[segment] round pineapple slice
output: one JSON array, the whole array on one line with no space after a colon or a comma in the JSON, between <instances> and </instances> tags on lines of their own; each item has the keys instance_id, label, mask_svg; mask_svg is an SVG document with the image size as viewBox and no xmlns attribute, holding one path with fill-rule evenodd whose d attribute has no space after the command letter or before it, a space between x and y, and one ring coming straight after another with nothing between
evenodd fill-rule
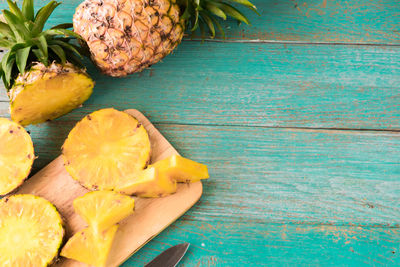
<instances>
[{"instance_id":1,"label":"round pineapple slice","mask_svg":"<svg viewBox=\"0 0 400 267\"><path fill-rule=\"evenodd\" d=\"M29 175L34 159L34 150L32 141L30 136L22 126L5 118L0 118L0 195L4 195L16 189Z\"/></svg>"},{"instance_id":2,"label":"round pineapple slice","mask_svg":"<svg viewBox=\"0 0 400 267\"><path fill-rule=\"evenodd\" d=\"M69 63L62 65L57 63L53 63L47 67L41 63L36 63L30 70L18 76L13 87L9 91L10 103L10 111L12 119L22 125L37 124L48 120L52 120L65 114L78 107L90 97L94 85L93 81L84 70L76 67Z\"/></svg>"},{"instance_id":3,"label":"round pineapple slice","mask_svg":"<svg viewBox=\"0 0 400 267\"><path fill-rule=\"evenodd\" d=\"M71 131L63 146L62 153L65 167L69 174L82 185L91 190L113 190L122 182L133 174L145 168L150 160L150 153L151 149L149 137L144 127L132 115L110 108L97 111L83 118Z\"/></svg>"},{"instance_id":4,"label":"round pineapple slice","mask_svg":"<svg viewBox=\"0 0 400 267\"><path fill-rule=\"evenodd\" d=\"M61 217L54 206L48 201L43 198L37 196L25 194L26 195L15 195L5 198L0 201L0 260L1 266L8 267L39 267L49 265L56 258L64 236L64 230Z\"/></svg>"}]
</instances>

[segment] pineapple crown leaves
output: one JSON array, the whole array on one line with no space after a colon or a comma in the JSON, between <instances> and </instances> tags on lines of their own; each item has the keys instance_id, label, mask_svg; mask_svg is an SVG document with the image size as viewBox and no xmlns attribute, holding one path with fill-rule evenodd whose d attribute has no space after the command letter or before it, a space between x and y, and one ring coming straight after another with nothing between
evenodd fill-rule
<instances>
[{"instance_id":1,"label":"pineapple crown leaves","mask_svg":"<svg viewBox=\"0 0 400 267\"><path fill-rule=\"evenodd\" d=\"M70 42L73 39L82 37L67 28L73 27L71 23L58 25L50 29L43 30L45 24L53 11L60 3L53 0L44 6L35 14L34 9L33 0L24 0L20 9L15 2L8 0L9 10L2 10L3 16L0 22L0 47L4 48L9 51L3 57L0 66L0 75L6 88L9 89L12 85L13 81L19 73L23 74L30 66L32 62L38 61L47 66L52 62L58 62L64 65L67 60L78 66L83 67L80 60L82 51L80 47Z\"/></svg>"},{"instance_id":2,"label":"pineapple crown leaves","mask_svg":"<svg viewBox=\"0 0 400 267\"><path fill-rule=\"evenodd\" d=\"M230 0L226 1L220 0L177 0L183 11L182 18L185 19L187 26L193 34L199 27L204 40L205 36L205 30L208 29L209 37L214 38L218 29L224 39L225 37L225 33L219 21L220 20L226 20L229 16L240 23L243 22L250 25L250 23L247 17L231 4L236 4L247 7L258 15L260 15L257 11L256 6L247 0Z\"/></svg>"}]
</instances>

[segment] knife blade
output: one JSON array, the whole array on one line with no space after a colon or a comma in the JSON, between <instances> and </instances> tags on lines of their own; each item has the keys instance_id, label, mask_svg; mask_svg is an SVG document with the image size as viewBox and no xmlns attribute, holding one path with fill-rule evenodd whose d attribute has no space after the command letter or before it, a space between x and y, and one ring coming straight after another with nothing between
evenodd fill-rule
<instances>
[{"instance_id":1,"label":"knife blade","mask_svg":"<svg viewBox=\"0 0 400 267\"><path fill-rule=\"evenodd\" d=\"M164 251L156 257L151 261L144 266L146 267L175 267L183 257L185 254L190 244L188 243L182 243L171 247Z\"/></svg>"}]
</instances>

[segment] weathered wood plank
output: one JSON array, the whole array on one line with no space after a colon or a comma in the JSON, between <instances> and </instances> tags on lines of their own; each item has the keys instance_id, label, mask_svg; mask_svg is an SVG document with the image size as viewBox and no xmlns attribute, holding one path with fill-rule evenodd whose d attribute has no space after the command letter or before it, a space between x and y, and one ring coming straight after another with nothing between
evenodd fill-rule
<instances>
[{"instance_id":1,"label":"weathered wood plank","mask_svg":"<svg viewBox=\"0 0 400 267\"><path fill-rule=\"evenodd\" d=\"M390 133L386 132L277 129L254 127L226 127L158 124L156 126L181 154L209 165L211 179L204 182L204 193L199 205L193 208L188 215L199 220L219 219L228 222L246 220L262 223L266 222L319 223L340 225L383 226L400 227L400 133ZM60 154L60 148L69 131L74 126L75 121L58 121L27 127L31 132L38 157L34 164L34 171L40 169Z\"/></svg>"},{"instance_id":2,"label":"weathered wood plank","mask_svg":"<svg viewBox=\"0 0 400 267\"><path fill-rule=\"evenodd\" d=\"M162 62L143 72L124 78L112 78L101 75L91 66L89 70L96 81L95 92L82 108L75 111L72 116L77 119L88 112L111 105L119 109L135 107L145 112L153 122L194 124L252 125L261 126L338 128L377 129L400 130L400 47L341 46L225 43L208 43L203 45L197 42L184 42L175 54L169 56Z\"/></svg>"},{"instance_id":3,"label":"weathered wood plank","mask_svg":"<svg viewBox=\"0 0 400 267\"><path fill-rule=\"evenodd\" d=\"M400 15L398 2L387 0L338 0L334 1L318 0L299 1L295 0L253 0L261 14L260 17L245 9L241 9L249 18L252 23L251 27L244 25L237 27L235 22L224 23L228 40L263 40L286 41L317 42L344 42L383 43L400 44L400 35L398 29L398 23ZM76 8L83 0L66 0L56 11L49 21L49 25L71 21ZM36 1L37 8L44 5L45 1ZM1 1L0 8L4 8L7 1Z\"/></svg>"},{"instance_id":4,"label":"weathered wood plank","mask_svg":"<svg viewBox=\"0 0 400 267\"><path fill-rule=\"evenodd\" d=\"M205 221L192 221L185 216L183 220L180 220L168 228L128 260L122 267L142 266L164 250L173 245L184 242L190 242L191 245L180 266L350 266L400 266L400 234L399 229L355 227L349 226L270 224L249 223L245 221L234 223L227 223L220 221L209 220Z\"/></svg>"}]
</instances>

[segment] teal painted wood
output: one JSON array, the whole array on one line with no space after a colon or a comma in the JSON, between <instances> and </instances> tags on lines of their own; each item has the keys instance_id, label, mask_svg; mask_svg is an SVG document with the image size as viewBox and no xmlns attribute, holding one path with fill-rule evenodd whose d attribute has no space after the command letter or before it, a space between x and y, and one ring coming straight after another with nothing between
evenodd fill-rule
<instances>
[{"instance_id":1,"label":"teal painted wood","mask_svg":"<svg viewBox=\"0 0 400 267\"><path fill-rule=\"evenodd\" d=\"M89 112L112 105L120 110L135 107L147 113L152 121L165 123L238 125L278 127L346 128L363 129L379 129L400 130L400 96L399 92L400 76L400 47L301 45L226 43L211 43L187 42L182 43L176 53L167 57L164 62L157 64L141 73L124 78L112 78L102 75L91 66L89 70L96 82L94 95L85 103L83 108L76 110L70 117L76 120ZM6 109L6 102L0 109Z\"/></svg>"},{"instance_id":2,"label":"teal painted wood","mask_svg":"<svg viewBox=\"0 0 400 267\"><path fill-rule=\"evenodd\" d=\"M399 229L354 227L350 226L308 225L291 225L250 223L245 221L234 223L227 223L220 221L209 220L205 221L193 221L185 217L185 219L180 220L168 228L126 262L122 267L142 266L162 251L173 245L184 242L190 242L191 246L179 266L227 266L231 267L242 266L400 266L400 234Z\"/></svg>"},{"instance_id":3,"label":"teal painted wood","mask_svg":"<svg viewBox=\"0 0 400 267\"><path fill-rule=\"evenodd\" d=\"M228 223L242 220L262 223L271 222L303 224L303 223L344 225L400 227L400 133L285 129L274 129L255 127L227 127L155 124L156 126L178 150L185 156L209 165L211 179L204 182L204 191L202 199L187 215L196 220L222 220ZM60 154L60 148L74 122L63 120L29 127L35 146L36 153L39 157L34 164L34 171L40 169Z\"/></svg>"},{"instance_id":4,"label":"teal painted wood","mask_svg":"<svg viewBox=\"0 0 400 267\"><path fill-rule=\"evenodd\" d=\"M400 10L398 1L384 0L338 0L334 1L318 0L299 1L295 0L252 0L262 15L260 17L245 9L241 9L249 18L252 23L251 27L244 25L237 27L236 22L224 23L228 40L249 40L292 41L310 42L381 43L400 44L400 38L398 27L398 22L400 18ZM55 15L49 21L50 25L71 21L76 7L83 0L65 0L60 8L55 11ZM39 8L45 1L36 1ZM0 8L4 8L5 4L4 0L0 4Z\"/></svg>"}]
</instances>

